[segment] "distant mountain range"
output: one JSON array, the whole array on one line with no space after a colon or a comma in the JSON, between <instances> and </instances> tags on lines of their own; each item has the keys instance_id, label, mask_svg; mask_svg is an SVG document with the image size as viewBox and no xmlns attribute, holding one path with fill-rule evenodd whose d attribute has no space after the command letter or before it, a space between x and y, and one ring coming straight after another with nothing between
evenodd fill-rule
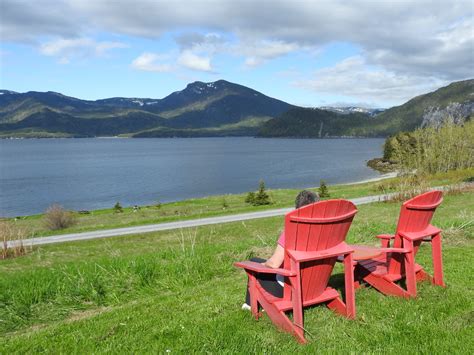
<instances>
[{"instance_id":1,"label":"distant mountain range","mask_svg":"<svg viewBox=\"0 0 474 355\"><path fill-rule=\"evenodd\" d=\"M358 112L350 112L343 114L336 113L334 109L330 111L312 108L293 108L277 118L263 123L258 135L262 137L310 137L319 138L339 136L358 137L384 137L395 134L401 131L411 131L417 128L441 119L448 113L456 116L460 122L473 117L474 113L474 79L452 83L433 92L415 97L402 105L391 108L375 115Z\"/></svg>"},{"instance_id":2,"label":"distant mountain range","mask_svg":"<svg viewBox=\"0 0 474 355\"><path fill-rule=\"evenodd\" d=\"M360 113L364 113L370 116L374 116L384 111L386 109L378 108L369 108L353 106L340 107L326 106L322 106L318 109L323 110L335 112L341 114Z\"/></svg>"},{"instance_id":3,"label":"distant mountain range","mask_svg":"<svg viewBox=\"0 0 474 355\"><path fill-rule=\"evenodd\" d=\"M92 101L82 100L52 92L36 92L18 93L6 90L0 91L0 132L1 136L46 137L56 136L65 137L87 137L120 135L142 137L195 136L255 135L261 123L278 116L290 109L292 105L265 95L247 87L220 80L212 83L195 82L188 85L184 90L175 92L162 99L138 98L114 98Z\"/></svg>"},{"instance_id":4,"label":"distant mountain range","mask_svg":"<svg viewBox=\"0 0 474 355\"><path fill-rule=\"evenodd\" d=\"M366 137L385 136L404 130L412 130L422 125L431 124L450 111L471 118L474 107L474 80L456 82L429 94L419 96L402 105L385 110L350 107L301 108L267 96L250 88L223 80L209 83L197 82L189 84L185 89L173 93L162 99L140 98L113 98L91 101L70 97L54 92L35 92L19 93L7 90L0 90L0 137L87 137L110 136L146 137L250 136L271 137L319 137L362 136Z\"/></svg>"}]
</instances>

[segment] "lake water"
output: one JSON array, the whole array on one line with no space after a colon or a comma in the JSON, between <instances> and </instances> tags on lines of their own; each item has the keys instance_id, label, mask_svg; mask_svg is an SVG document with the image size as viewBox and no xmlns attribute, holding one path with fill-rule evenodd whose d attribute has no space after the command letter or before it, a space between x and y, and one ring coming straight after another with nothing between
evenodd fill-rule
<instances>
[{"instance_id":1,"label":"lake water","mask_svg":"<svg viewBox=\"0 0 474 355\"><path fill-rule=\"evenodd\" d=\"M381 155L383 139L260 139L240 137L236 138L119 139L56 139L0 140L0 216L16 216L40 213L55 202L73 210L111 208L119 200L122 206L151 204L219 194L236 193L256 190L260 179L264 180L268 188L300 188L318 186L321 178L330 184L352 182L378 177L378 173L365 166L367 160Z\"/></svg>"}]
</instances>

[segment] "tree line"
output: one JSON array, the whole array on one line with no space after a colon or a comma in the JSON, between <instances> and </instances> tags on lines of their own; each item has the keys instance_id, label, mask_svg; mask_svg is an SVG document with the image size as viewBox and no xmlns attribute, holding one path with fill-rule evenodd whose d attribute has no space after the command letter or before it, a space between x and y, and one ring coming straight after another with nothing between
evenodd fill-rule
<instances>
[{"instance_id":1,"label":"tree line","mask_svg":"<svg viewBox=\"0 0 474 355\"><path fill-rule=\"evenodd\" d=\"M384 159L393 163L403 172L415 171L430 174L474 167L474 120L470 120L462 124L456 124L451 116L446 116L442 125L419 128L412 132L402 132L386 139L384 146Z\"/></svg>"}]
</instances>

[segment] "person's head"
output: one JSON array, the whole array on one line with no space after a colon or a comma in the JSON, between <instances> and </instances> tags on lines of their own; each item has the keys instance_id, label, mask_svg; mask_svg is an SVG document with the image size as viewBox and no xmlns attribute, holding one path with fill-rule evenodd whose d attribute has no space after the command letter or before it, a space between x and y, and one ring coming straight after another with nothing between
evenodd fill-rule
<instances>
[{"instance_id":1,"label":"person's head","mask_svg":"<svg viewBox=\"0 0 474 355\"><path fill-rule=\"evenodd\" d=\"M297 196L295 200L295 208L297 209L306 205L316 202L320 200L319 195L311 191L306 190L302 190Z\"/></svg>"}]
</instances>

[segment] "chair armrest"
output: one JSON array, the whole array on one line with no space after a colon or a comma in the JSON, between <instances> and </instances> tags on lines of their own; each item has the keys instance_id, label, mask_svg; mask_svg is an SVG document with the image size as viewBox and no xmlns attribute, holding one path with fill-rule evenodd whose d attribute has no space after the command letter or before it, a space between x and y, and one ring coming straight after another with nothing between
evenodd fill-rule
<instances>
[{"instance_id":1,"label":"chair armrest","mask_svg":"<svg viewBox=\"0 0 474 355\"><path fill-rule=\"evenodd\" d=\"M410 250L406 248L400 248L388 247L384 248L384 247L381 248L373 246L361 245L348 245L357 253L358 250L361 250L374 251L382 253L406 253L410 252Z\"/></svg>"},{"instance_id":2,"label":"chair armrest","mask_svg":"<svg viewBox=\"0 0 474 355\"><path fill-rule=\"evenodd\" d=\"M399 233L402 237L412 241L419 240L430 241L430 238L429 240L425 240L428 236L428 238L436 235L442 232L442 230L435 227L431 225L430 224L427 228L421 231L417 232L399 232Z\"/></svg>"},{"instance_id":3,"label":"chair armrest","mask_svg":"<svg viewBox=\"0 0 474 355\"><path fill-rule=\"evenodd\" d=\"M260 263L251 261L245 261L241 262L238 262L234 263L234 266L258 273L277 274L284 276L294 276L297 275L293 272L289 270L280 268L271 268L264 265Z\"/></svg>"},{"instance_id":4,"label":"chair armrest","mask_svg":"<svg viewBox=\"0 0 474 355\"><path fill-rule=\"evenodd\" d=\"M377 248L377 250L383 253L409 253L410 251L409 249L403 248Z\"/></svg>"},{"instance_id":5,"label":"chair armrest","mask_svg":"<svg viewBox=\"0 0 474 355\"><path fill-rule=\"evenodd\" d=\"M355 251L345 243L343 242L338 245L334 247L320 251L311 251L309 252L305 251L287 250L288 255L294 260L298 262L303 262L322 259L325 259L337 256L353 253Z\"/></svg>"},{"instance_id":6,"label":"chair armrest","mask_svg":"<svg viewBox=\"0 0 474 355\"><path fill-rule=\"evenodd\" d=\"M390 240L395 238L395 236L394 235L386 234L380 234L382 235L377 235L376 238Z\"/></svg>"}]
</instances>

